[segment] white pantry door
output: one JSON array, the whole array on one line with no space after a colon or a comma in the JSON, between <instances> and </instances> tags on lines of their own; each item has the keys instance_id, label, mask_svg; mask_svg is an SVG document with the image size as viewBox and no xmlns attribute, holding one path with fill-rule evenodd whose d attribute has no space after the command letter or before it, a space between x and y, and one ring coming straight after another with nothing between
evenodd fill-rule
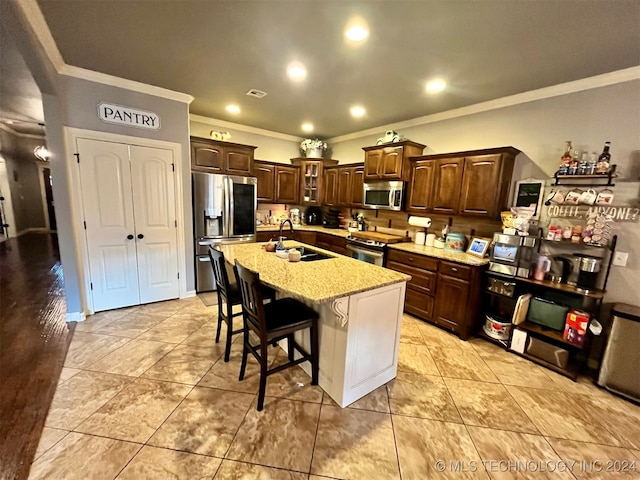
<instances>
[{"instance_id":1,"label":"white pantry door","mask_svg":"<svg viewBox=\"0 0 640 480\"><path fill-rule=\"evenodd\" d=\"M175 219L174 188L171 152L155 148L132 146L120 143L82 139L78 139L77 144L80 161L80 174L91 282L91 292L94 312L179 297Z\"/></svg>"},{"instance_id":2,"label":"white pantry door","mask_svg":"<svg viewBox=\"0 0 640 480\"><path fill-rule=\"evenodd\" d=\"M140 303L147 303L179 297L176 219L174 188L173 155L171 151L162 149L137 146L130 146L133 201L138 263L138 277L140 293Z\"/></svg>"}]
</instances>

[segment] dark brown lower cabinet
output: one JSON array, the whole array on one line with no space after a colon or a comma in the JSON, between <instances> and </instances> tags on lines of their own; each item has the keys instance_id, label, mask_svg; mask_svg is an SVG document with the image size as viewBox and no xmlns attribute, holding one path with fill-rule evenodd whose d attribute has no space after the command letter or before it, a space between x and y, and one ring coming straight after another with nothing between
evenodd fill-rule
<instances>
[{"instance_id":1,"label":"dark brown lower cabinet","mask_svg":"<svg viewBox=\"0 0 640 480\"><path fill-rule=\"evenodd\" d=\"M431 257L390 249L386 267L413 276L407 284L405 296L405 311L421 319L431 322L456 334L465 341L472 333L480 308L481 280L484 267L477 267L441 260Z\"/></svg>"},{"instance_id":2,"label":"dark brown lower cabinet","mask_svg":"<svg viewBox=\"0 0 640 480\"><path fill-rule=\"evenodd\" d=\"M347 255L346 242L346 238L320 232L317 232L315 246L343 255Z\"/></svg>"},{"instance_id":3,"label":"dark brown lower cabinet","mask_svg":"<svg viewBox=\"0 0 640 480\"><path fill-rule=\"evenodd\" d=\"M289 239L295 240L310 245L315 245L316 241L316 232L310 231L304 231L296 230L293 235L288 228L283 231L283 236ZM272 231L260 231L256 233L256 242L266 242L270 240L277 240L279 236L279 230L275 229Z\"/></svg>"}]
</instances>

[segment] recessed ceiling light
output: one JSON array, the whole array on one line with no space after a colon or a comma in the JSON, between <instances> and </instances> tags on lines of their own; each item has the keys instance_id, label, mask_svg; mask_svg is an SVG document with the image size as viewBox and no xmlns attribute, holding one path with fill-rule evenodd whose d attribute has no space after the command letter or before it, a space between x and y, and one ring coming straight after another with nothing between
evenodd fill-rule
<instances>
[{"instance_id":1,"label":"recessed ceiling light","mask_svg":"<svg viewBox=\"0 0 640 480\"><path fill-rule=\"evenodd\" d=\"M426 89L428 93L438 93L442 91L446 88L446 83L444 80L440 79L436 79L428 82L426 86Z\"/></svg>"},{"instance_id":2,"label":"recessed ceiling light","mask_svg":"<svg viewBox=\"0 0 640 480\"><path fill-rule=\"evenodd\" d=\"M236 114L240 113L240 108L238 105L234 104L228 104L225 108L227 112L234 114Z\"/></svg>"},{"instance_id":3,"label":"recessed ceiling light","mask_svg":"<svg viewBox=\"0 0 640 480\"><path fill-rule=\"evenodd\" d=\"M369 31L367 23L360 17L357 17L350 20L347 24L345 28L344 34L347 39L352 42L361 42L367 39L369 35Z\"/></svg>"},{"instance_id":4,"label":"recessed ceiling light","mask_svg":"<svg viewBox=\"0 0 640 480\"><path fill-rule=\"evenodd\" d=\"M366 110L364 107L360 106L353 106L350 108L350 112L353 117L358 118L362 117L366 114Z\"/></svg>"},{"instance_id":5,"label":"recessed ceiling light","mask_svg":"<svg viewBox=\"0 0 640 480\"><path fill-rule=\"evenodd\" d=\"M312 132L314 129L314 127L312 123L303 123L301 127L303 131L308 132Z\"/></svg>"},{"instance_id":6,"label":"recessed ceiling light","mask_svg":"<svg viewBox=\"0 0 640 480\"><path fill-rule=\"evenodd\" d=\"M293 80L301 80L307 77L307 71L304 65L298 62L295 62L290 64L287 68L287 75Z\"/></svg>"}]
</instances>

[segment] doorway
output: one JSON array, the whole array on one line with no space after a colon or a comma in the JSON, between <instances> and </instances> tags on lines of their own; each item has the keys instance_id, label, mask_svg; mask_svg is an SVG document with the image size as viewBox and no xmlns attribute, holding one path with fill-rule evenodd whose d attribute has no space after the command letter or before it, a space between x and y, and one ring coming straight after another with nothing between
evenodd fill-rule
<instances>
[{"instance_id":1,"label":"doorway","mask_svg":"<svg viewBox=\"0 0 640 480\"><path fill-rule=\"evenodd\" d=\"M52 179L51 172L49 168L46 167L42 169L43 183L45 196L46 210L48 214L48 228L53 231L57 231L57 226L55 214L54 203L52 191Z\"/></svg>"}]
</instances>

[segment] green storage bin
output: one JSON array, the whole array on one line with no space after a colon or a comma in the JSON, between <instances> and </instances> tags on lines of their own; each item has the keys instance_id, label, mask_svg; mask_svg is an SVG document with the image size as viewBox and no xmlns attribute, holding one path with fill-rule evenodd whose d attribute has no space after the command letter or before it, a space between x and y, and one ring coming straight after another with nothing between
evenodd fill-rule
<instances>
[{"instance_id":1,"label":"green storage bin","mask_svg":"<svg viewBox=\"0 0 640 480\"><path fill-rule=\"evenodd\" d=\"M565 329L564 328L569 307L557 304L548 300L537 297L531 298L529 309L527 315L527 321L548 327L555 330L562 331Z\"/></svg>"}]
</instances>

